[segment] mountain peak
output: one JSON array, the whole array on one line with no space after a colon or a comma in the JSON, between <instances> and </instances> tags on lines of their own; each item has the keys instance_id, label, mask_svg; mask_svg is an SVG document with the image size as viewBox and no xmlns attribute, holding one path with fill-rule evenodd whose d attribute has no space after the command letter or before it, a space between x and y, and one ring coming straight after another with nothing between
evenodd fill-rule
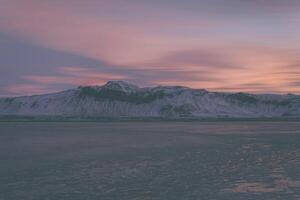
<instances>
[{"instance_id":1,"label":"mountain peak","mask_svg":"<svg viewBox=\"0 0 300 200\"><path fill-rule=\"evenodd\" d=\"M103 88L108 89L117 90L125 92L134 92L138 90L139 88L139 87L131 83L124 81L108 81L103 87Z\"/></svg>"},{"instance_id":2,"label":"mountain peak","mask_svg":"<svg viewBox=\"0 0 300 200\"><path fill-rule=\"evenodd\" d=\"M300 117L300 95L265 95L242 93L221 93L183 87L173 86L161 86L146 88L141 88L125 81L110 81L102 86L84 86L77 89L52 94L24 97L0 99L0 116L9 116L13 115L22 116L71 116L78 117L82 116L95 117L171 117L169 118L178 117L244 117L248 118L259 117Z\"/></svg>"}]
</instances>

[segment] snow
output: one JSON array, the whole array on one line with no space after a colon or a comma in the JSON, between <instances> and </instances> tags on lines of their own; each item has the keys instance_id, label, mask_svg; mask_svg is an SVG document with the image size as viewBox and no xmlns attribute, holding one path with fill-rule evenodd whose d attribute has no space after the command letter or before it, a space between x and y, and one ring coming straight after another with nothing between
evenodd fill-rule
<instances>
[{"instance_id":1,"label":"snow","mask_svg":"<svg viewBox=\"0 0 300 200\"><path fill-rule=\"evenodd\" d=\"M181 117L249 117L300 117L300 96L296 95L251 94L243 93L227 93L209 92L205 90L194 89L177 86L160 86L152 88L141 88L133 84L122 81L110 81L102 86L80 87L58 93L24 97L10 98L4 98L0 99L0 115L44 116L104 117L164 117L168 118ZM82 88L93 88L93 94L85 93L81 94Z\"/></svg>"},{"instance_id":2,"label":"snow","mask_svg":"<svg viewBox=\"0 0 300 200\"><path fill-rule=\"evenodd\" d=\"M140 89L139 88L139 87L135 85L125 81L108 81L103 87L103 88L117 90L127 92L129 93L134 92Z\"/></svg>"}]
</instances>

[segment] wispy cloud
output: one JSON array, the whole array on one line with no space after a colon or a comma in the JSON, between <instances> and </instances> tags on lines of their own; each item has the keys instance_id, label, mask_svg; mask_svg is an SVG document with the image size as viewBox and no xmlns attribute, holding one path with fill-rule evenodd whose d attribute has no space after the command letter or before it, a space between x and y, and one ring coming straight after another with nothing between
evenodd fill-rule
<instances>
[{"instance_id":1,"label":"wispy cloud","mask_svg":"<svg viewBox=\"0 0 300 200\"><path fill-rule=\"evenodd\" d=\"M109 80L117 80L126 79L126 76L118 75L107 73L100 72L93 69L91 69L80 67L62 67L58 72L58 74L54 76L44 75L27 75L23 76L23 79L26 80L37 83L46 85L63 84L71 85L75 86L82 85L99 85L103 84Z\"/></svg>"},{"instance_id":2,"label":"wispy cloud","mask_svg":"<svg viewBox=\"0 0 300 200\"><path fill-rule=\"evenodd\" d=\"M7 75L0 80L1 87L7 87L12 94L14 89L21 91L11 85L25 86L26 92L30 90L29 84L39 84L44 88L53 88L57 90L77 85L102 84L107 80L116 79L128 80L143 85L170 84L183 85L199 88L218 89L226 91L277 92L282 93L286 92L299 91L296 74L300 72L300 43L299 36L300 3L296 0L281 1L277 0L260 0L246 1L234 0L222 1L216 0L182 1L176 0L148 1L144 0L78 1L63 0L59 1L42 1L30 0L26 1L10 0L2 0L0 10L0 31L6 34L0 34L0 72ZM42 91L32 87L32 93Z\"/></svg>"},{"instance_id":3,"label":"wispy cloud","mask_svg":"<svg viewBox=\"0 0 300 200\"><path fill-rule=\"evenodd\" d=\"M17 96L24 95L28 95L43 94L52 92L51 88L48 87L44 85L30 84L13 84L5 88L5 92L6 92L11 95ZM5 96L7 96L6 94Z\"/></svg>"}]
</instances>

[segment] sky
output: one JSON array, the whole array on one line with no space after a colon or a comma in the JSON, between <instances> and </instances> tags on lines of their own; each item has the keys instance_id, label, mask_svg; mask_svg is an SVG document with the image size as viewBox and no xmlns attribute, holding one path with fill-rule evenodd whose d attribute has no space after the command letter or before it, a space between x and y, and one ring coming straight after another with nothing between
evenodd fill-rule
<instances>
[{"instance_id":1,"label":"sky","mask_svg":"<svg viewBox=\"0 0 300 200\"><path fill-rule=\"evenodd\" d=\"M279 93L300 93L300 0L137 0L0 0L0 97L40 94L59 91L84 85L102 85L109 80L123 80L143 86L170 85L178 85L224 92Z\"/></svg>"}]
</instances>

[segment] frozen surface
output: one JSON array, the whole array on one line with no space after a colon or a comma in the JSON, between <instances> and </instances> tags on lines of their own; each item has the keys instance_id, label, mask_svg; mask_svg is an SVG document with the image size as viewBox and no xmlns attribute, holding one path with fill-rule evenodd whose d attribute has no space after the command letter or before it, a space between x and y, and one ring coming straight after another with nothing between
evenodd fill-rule
<instances>
[{"instance_id":1,"label":"frozen surface","mask_svg":"<svg viewBox=\"0 0 300 200\"><path fill-rule=\"evenodd\" d=\"M65 122L34 122L0 122L0 200L7 200L56 200L61 199L68 200L129 199L159 199L163 200L190 199L226 199L230 200L241 199L254 200L282 199L295 200L300 198L300 122L294 122L146 122L83 123Z\"/></svg>"}]
</instances>

